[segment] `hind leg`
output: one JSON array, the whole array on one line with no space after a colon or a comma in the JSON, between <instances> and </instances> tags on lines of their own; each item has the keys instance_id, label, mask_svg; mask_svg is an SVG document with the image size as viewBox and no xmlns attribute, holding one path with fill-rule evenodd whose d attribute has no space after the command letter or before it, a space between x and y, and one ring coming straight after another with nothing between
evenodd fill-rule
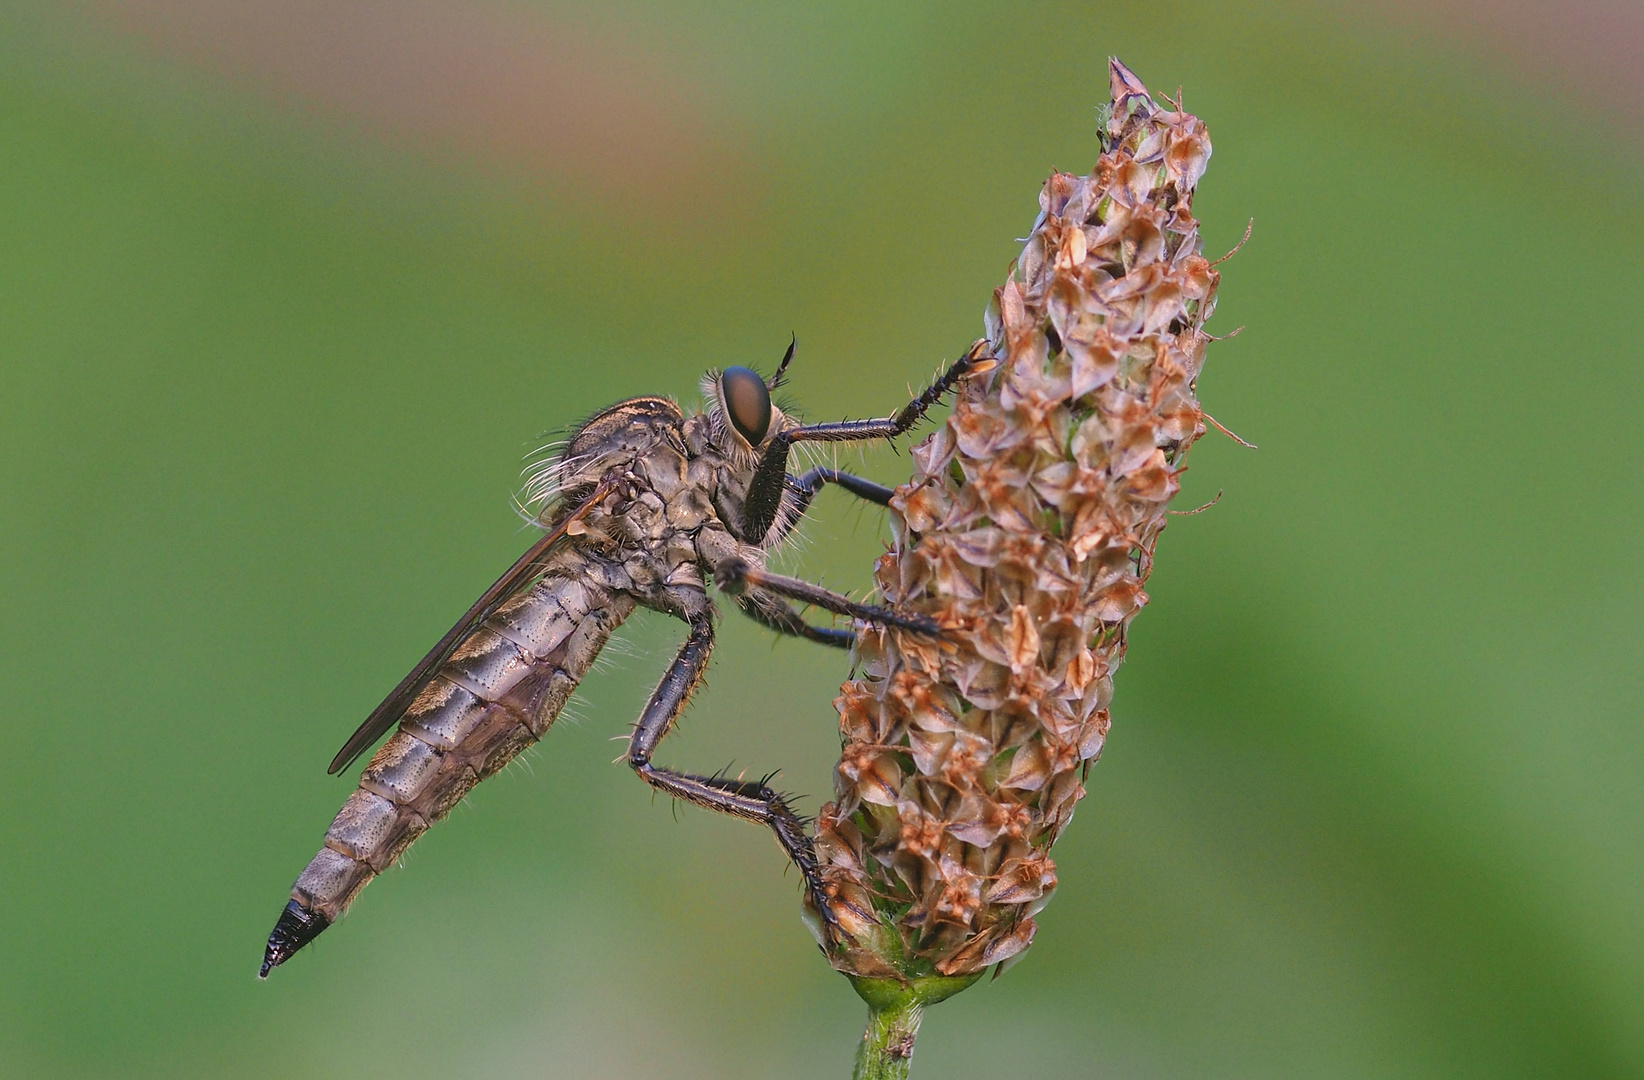
<instances>
[{"instance_id":1,"label":"hind leg","mask_svg":"<svg viewBox=\"0 0 1644 1080\"><path fill-rule=\"evenodd\" d=\"M780 845L803 876L809 899L824 918L829 937L838 928L833 925L812 841L803 822L781 795L762 782L689 774L654 764L651 757L702 680L713 645L712 617L705 614L692 620L690 634L642 712L631 738L626 762L649 785L675 798L770 827Z\"/></svg>"}]
</instances>

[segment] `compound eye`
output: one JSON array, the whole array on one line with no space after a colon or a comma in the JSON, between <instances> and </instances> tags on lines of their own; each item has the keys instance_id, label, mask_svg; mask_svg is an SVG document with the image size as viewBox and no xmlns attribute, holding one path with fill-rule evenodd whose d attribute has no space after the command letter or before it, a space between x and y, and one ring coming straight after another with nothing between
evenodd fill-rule
<instances>
[{"instance_id":1,"label":"compound eye","mask_svg":"<svg viewBox=\"0 0 1644 1080\"><path fill-rule=\"evenodd\" d=\"M734 366L726 368L720 378L722 396L730 422L752 448L762 443L769 429L772 413L770 394L765 382L758 374L745 367Z\"/></svg>"}]
</instances>

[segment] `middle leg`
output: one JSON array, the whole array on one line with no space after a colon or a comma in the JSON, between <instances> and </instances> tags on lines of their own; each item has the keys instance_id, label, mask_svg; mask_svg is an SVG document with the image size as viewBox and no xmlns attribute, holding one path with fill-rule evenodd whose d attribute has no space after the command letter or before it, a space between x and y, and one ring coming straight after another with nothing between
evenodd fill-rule
<instances>
[{"instance_id":1,"label":"middle leg","mask_svg":"<svg viewBox=\"0 0 1644 1080\"><path fill-rule=\"evenodd\" d=\"M721 590L739 597L744 591L753 589L814 606L861 621L878 623L934 637L940 636L940 626L933 620L924 616L902 614L890 608L856 602L843 595L805 581L757 569L738 559L728 559L715 567L715 583Z\"/></svg>"},{"instance_id":2,"label":"middle leg","mask_svg":"<svg viewBox=\"0 0 1644 1080\"><path fill-rule=\"evenodd\" d=\"M894 489L837 469L816 467L797 477L788 477L788 499L763 543L769 548L781 543L803 517L817 493L829 482L864 500L880 506L887 506L894 493ZM848 649L855 643L854 631L811 625L783 599L762 590L750 589L737 596L738 607L745 615L764 626L781 634Z\"/></svg>"},{"instance_id":3,"label":"middle leg","mask_svg":"<svg viewBox=\"0 0 1644 1080\"><path fill-rule=\"evenodd\" d=\"M849 650L855 643L855 631L810 624L783 599L759 589L750 589L735 598L739 609L752 620L778 633Z\"/></svg>"}]
</instances>

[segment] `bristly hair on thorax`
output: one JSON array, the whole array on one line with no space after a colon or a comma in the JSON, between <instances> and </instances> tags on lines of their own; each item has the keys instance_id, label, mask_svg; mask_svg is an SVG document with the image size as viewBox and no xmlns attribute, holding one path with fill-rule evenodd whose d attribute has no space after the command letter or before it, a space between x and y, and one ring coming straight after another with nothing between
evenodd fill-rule
<instances>
[{"instance_id":1,"label":"bristly hair on thorax","mask_svg":"<svg viewBox=\"0 0 1644 1080\"><path fill-rule=\"evenodd\" d=\"M528 524L541 528L548 527L560 497L562 477L577 470L579 463L563 456L574 435L583 426L580 422L543 434L555 436L528 453L522 470L523 484L513 500L517 514ZM711 368L698 380L702 406L695 412L706 417L712 441L737 469L751 469L758 462L758 451L737 434L730 423L721 383L721 371ZM778 431L798 419L782 402L772 402L771 431ZM784 384L789 353L770 380L773 391ZM816 447L801 443L794 448L803 461L816 456ZM785 508L783 512L785 519L790 512Z\"/></svg>"},{"instance_id":2,"label":"bristly hair on thorax","mask_svg":"<svg viewBox=\"0 0 1644 1080\"><path fill-rule=\"evenodd\" d=\"M546 528L553 508L558 502L561 492L561 457L569 442L574 427L552 431L556 437L527 453L521 472L523 483L520 490L513 500L516 512L527 524L540 528Z\"/></svg>"}]
</instances>

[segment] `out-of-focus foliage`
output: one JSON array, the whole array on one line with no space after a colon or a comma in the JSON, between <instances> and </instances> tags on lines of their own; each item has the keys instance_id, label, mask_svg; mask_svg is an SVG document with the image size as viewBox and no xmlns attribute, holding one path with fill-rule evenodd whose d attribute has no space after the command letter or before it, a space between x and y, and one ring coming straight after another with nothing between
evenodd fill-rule
<instances>
[{"instance_id":1,"label":"out-of-focus foliage","mask_svg":"<svg viewBox=\"0 0 1644 1080\"><path fill-rule=\"evenodd\" d=\"M0 801L0 1075L23 1077L845 1076L861 1007L799 926L797 884L761 830L654 802L611 756L679 632L644 621L525 768L491 780L299 960L257 984L260 943L347 787L323 767L356 723L526 542L507 506L518 461L544 431L634 392L690 395L707 365L772 362L798 333L792 393L812 417L878 413L968 343L1050 168L1088 169L1109 52L1161 92L1181 83L1217 147L1196 203L1210 250L1230 248L1254 215L1255 238L1224 270L1216 330L1250 329L1211 350L1200 392L1208 410L1263 449L1205 439L1179 505L1224 498L1167 530L1113 704L1114 728L1078 817L1056 850L1061 886L1021 967L932 1011L919 1042L922 1076L1623 1077L1644 1071L1644 814L1641 634L1640 371L1630 318L1644 285L1641 164L1602 110L1480 74L1432 43L1276 10L1184 5L850 7L817 16L805 5L509 9L509 18L583 21L589 40L641 40L683 80L696 147L584 168L415 125L381 127L223 62L178 61L153 34L7 8L0 21L0 651L8 767ZM841 657L730 622L711 680L663 761L769 770L814 799L829 791ZM829 495L790 565L835 586L863 588L881 541L878 518ZM860 467L885 481L907 476L906 459L877 450ZM150 2L170 26L211 5Z\"/></svg>"}]
</instances>

